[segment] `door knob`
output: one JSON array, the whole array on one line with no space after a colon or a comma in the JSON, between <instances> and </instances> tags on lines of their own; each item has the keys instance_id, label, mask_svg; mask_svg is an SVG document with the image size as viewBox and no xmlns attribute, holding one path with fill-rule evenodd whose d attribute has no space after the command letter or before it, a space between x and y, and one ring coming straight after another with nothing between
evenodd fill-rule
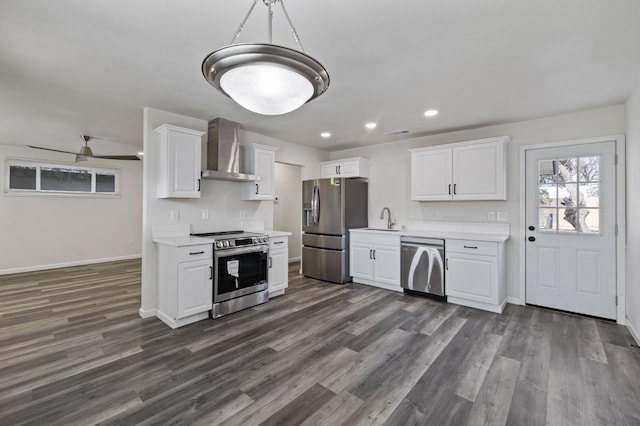
<instances>
[{"instance_id":1,"label":"door knob","mask_svg":"<svg viewBox=\"0 0 640 426\"><path fill-rule=\"evenodd\" d=\"M528 236L528 240L531 242L534 242L536 240L535 237L531 236L529 238Z\"/></svg>"},{"instance_id":2,"label":"door knob","mask_svg":"<svg viewBox=\"0 0 640 426\"><path fill-rule=\"evenodd\" d=\"M533 231L535 230L535 226L529 226L528 229L529 231Z\"/></svg>"}]
</instances>

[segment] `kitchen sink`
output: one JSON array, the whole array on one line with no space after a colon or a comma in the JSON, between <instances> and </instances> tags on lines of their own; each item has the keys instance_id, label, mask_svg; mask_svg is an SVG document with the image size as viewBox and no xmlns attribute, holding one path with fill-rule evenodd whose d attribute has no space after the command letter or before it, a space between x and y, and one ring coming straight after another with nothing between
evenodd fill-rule
<instances>
[{"instance_id":1,"label":"kitchen sink","mask_svg":"<svg viewBox=\"0 0 640 426\"><path fill-rule=\"evenodd\" d=\"M396 229L378 228L363 228L363 230L376 231L393 232L399 232L400 230L401 229Z\"/></svg>"}]
</instances>

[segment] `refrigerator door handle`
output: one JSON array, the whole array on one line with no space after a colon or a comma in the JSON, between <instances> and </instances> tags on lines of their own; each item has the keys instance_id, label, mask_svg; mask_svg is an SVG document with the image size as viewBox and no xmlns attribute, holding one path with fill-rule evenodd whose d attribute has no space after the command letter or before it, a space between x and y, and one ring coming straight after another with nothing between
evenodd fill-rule
<instances>
[{"instance_id":1,"label":"refrigerator door handle","mask_svg":"<svg viewBox=\"0 0 640 426\"><path fill-rule=\"evenodd\" d=\"M313 190L311 203L312 211L312 220L314 225L317 225L319 221L319 189L317 185L314 185Z\"/></svg>"}]
</instances>

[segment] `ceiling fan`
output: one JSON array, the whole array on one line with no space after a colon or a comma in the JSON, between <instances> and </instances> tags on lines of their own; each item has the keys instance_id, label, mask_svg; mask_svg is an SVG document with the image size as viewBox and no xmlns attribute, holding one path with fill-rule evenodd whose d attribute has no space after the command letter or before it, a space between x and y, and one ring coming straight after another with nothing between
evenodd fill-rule
<instances>
[{"instance_id":1,"label":"ceiling fan","mask_svg":"<svg viewBox=\"0 0 640 426\"><path fill-rule=\"evenodd\" d=\"M88 144L93 138L92 136L82 135L81 136L85 144L78 153L48 148L27 145L31 148L50 151L57 152L72 154L76 156L75 162L86 161L90 158L114 159L117 160L140 160L138 156L132 155L94 155L91 149Z\"/></svg>"}]
</instances>

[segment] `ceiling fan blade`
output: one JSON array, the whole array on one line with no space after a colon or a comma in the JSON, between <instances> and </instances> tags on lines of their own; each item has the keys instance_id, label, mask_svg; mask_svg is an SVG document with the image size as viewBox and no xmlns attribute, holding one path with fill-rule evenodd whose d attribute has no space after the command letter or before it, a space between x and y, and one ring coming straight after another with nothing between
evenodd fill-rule
<instances>
[{"instance_id":1,"label":"ceiling fan blade","mask_svg":"<svg viewBox=\"0 0 640 426\"><path fill-rule=\"evenodd\" d=\"M76 155L76 153L74 152L60 150L42 147L27 145L28 147L36 149L51 151L56 152L71 154Z\"/></svg>"},{"instance_id":2,"label":"ceiling fan blade","mask_svg":"<svg viewBox=\"0 0 640 426\"><path fill-rule=\"evenodd\" d=\"M92 158L110 159L119 160L140 160L140 158L134 155L93 155Z\"/></svg>"}]
</instances>

